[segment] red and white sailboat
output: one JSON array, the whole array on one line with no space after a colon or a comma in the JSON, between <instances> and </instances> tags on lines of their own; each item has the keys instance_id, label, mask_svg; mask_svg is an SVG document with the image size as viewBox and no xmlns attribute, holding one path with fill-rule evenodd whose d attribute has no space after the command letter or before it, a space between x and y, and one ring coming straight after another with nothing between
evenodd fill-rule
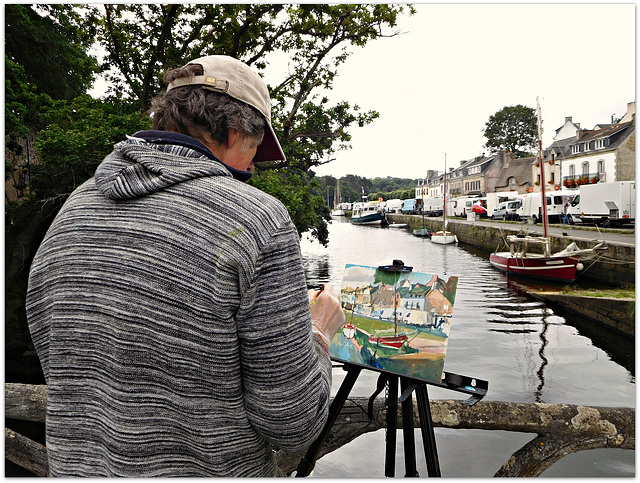
<instances>
[{"instance_id":1,"label":"red and white sailboat","mask_svg":"<svg viewBox=\"0 0 640 483\"><path fill-rule=\"evenodd\" d=\"M509 251L491 253L489 262L495 267L510 274L552 281L573 282L578 272L584 268L580 260L580 256L584 254L592 254L597 251L606 250L604 243L600 243L593 248L587 249L579 249L575 243L569 244L564 250L551 254L548 232L548 221L546 203L542 202L542 216L544 232L544 237L524 235L512 235L507 237L509 244ZM541 171L540 183L542 187L541 199L546 200L545 186L544 153L542 146L542 125L539 100L537 106L539 149L539 163ZM542 247L542 253L531 253L526 250L529 245L537 245Z\"/></svg>"},{"instance_id":2,"label":"red and white sailboat","mask_svg":"<svg viewBox=\"0 0 640 483\"><path fill-rule=\"evenodd\" d=\"M403 347L406 343L408 339L406 334L400 334L402 335L390 336L385 336L379 337L373 336L369 337L369 344L373 346L380 345L392 349L399 349Z\"/></svg>"}]
</instances>

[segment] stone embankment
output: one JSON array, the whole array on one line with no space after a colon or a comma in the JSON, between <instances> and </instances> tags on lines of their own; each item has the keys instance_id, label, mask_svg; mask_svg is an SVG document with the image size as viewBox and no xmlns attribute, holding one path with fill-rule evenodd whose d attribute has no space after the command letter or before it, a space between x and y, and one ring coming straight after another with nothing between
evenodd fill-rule
<instances>
[{"instance_id":1,"label":"stone embankment","mask_svg":"<svg viewBox=\"0 0 640 483\"><path fill-rule=\"evenodd\" d=\"M591 321L604 325L626 336L635 337L635 300L601 297L591 297L570 295L559 292L537 292L529 291L530 295L564 311L577 313ZM608 249L594 261L584 260L584 271L579 275L580 281L587 281L593 285L605 287L635 287L635 245L628 243L607 242ZM506 236L523 232L523 225L490 223L480 221L472 223L449 220L448 229L456 234L460 243L470 245L491 252L506 249ZM552 251L561 251L569 243L574 241L579 248L592 248L595 242L587 237L581 239L569 236L550 234ZM423 221L422 216L412 215L389 214L388 219L389 223L407 223L410 229L421 228ZM425 217L424 222L426 227L435 231L442 228L442 219Z\"/></svg>"}]
</instances>

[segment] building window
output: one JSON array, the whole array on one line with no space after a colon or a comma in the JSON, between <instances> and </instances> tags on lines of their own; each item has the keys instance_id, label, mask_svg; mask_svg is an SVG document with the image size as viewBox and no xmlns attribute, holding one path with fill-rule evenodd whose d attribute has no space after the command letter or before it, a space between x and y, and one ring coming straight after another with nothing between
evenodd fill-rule
<instances>
[{"instance_id":1,"label":"building window","mask_svg":"<svg viewBox=\"0 0 640 483\"><path fill-rule=\"evenodd\" d=\"M606 172L605 171L604 160L599 160L597 163L597 172L598 174Z\"/></svg>"},{"instance_id":2,"label":"building window","mask_svg":"<svg viewBox=\"0 0 640 483\"><path fill-rule=\"evenodd\" d=\"M569 166L569 176L573 177L571 178L575 177L575 164L574 166L573 164Z\"/></svg>"},{"instance_id":3,"label":"building window","mask_svg":"<svg viewBox=\"0 0 640 483\"><path fill-rule=\"evenodd\" d=\"M585 175L588 176L589 172L589 162L584 162L582 165L582 175L585 176Z\"/></svg>"}]
</instances>

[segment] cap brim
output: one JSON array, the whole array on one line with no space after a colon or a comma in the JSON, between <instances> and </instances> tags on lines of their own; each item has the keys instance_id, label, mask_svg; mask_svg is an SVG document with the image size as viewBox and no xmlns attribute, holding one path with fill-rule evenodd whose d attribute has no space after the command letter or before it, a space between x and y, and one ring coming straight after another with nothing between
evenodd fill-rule
<instances>
[{"instance_id":1,"label":"cap brim","mask_svg":"<svg viewBox=\"0 0 640 483\"><path fill-rule=\"evenodd\" d=\"M266 126L263 142L258 147L255 157L253 159L254 163L258 162L277 161L285 161L286 159L284 154L271 125L268 121Z\"/></svg>"}]
</instances>

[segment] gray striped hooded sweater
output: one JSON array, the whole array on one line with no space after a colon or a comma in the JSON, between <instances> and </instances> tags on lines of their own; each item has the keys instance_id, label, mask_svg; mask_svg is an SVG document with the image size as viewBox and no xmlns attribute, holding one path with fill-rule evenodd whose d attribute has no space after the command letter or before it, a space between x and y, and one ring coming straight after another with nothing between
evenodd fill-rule
<instances>
[{"instance_id":1,"label":"gray striped hooded sweater","mask_svg":"<svg viewBox=\"0 0 640 483\"><path fill-rule=\"evenodd\" d=\"M192 150L193 139L186 143L151 142L133 137L119 144L98 168L95 175L70 196L50 228L32 264L27 297L27 315L32 336L49 387L45 438L52 476L157 476L273 476L278 472L272 450L303 451L318 435L327 417L331 382L331 363L312 335L308 299L297 232L284 206L274 198L238 180L205 148Z\"/></svg>"}]
</instances>

